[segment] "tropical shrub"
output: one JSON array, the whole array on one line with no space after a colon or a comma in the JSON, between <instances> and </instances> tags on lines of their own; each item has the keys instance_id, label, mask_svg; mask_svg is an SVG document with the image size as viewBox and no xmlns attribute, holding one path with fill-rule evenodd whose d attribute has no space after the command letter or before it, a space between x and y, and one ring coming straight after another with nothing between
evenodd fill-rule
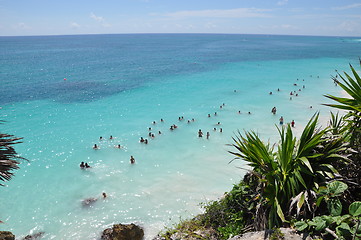
<instances>
[{"instance_id":1,"label":"tropical shrub","mask_svg":"<svg viewBox=\"0 0 361 240\"><path fill-rule=\"evenodd\" d=\"M346 165L342 163L338 163L335 165L339 170L339 171L350 183L353 182L353 184L349 184L349 193L348 199L354 201L361 198L361 170L360 172L361 164L361 78L351 64L350 67L352 74L344 72L344 76L338 73L333 79L345 92L348 96L344 97L338 97L327 94L326 97L336 102L335 104L324 104L327 106L348 111L348 113L343 117L343 125L341 128L348 136L348 142L350 143L350 147L354 150L349 159L353 160ZM361 66L361 59L360 64Z\"/></svg>"},{"instance_id":2,"label":"tropical shrub","mask_svg":"<svg viewBox=\"0 0 361 240\"><path fill-rule=\"evenodd\" d=\"M323 239L331 238L344 239L361 239L361 229L360 225L361 217L361 202L354 202L348 206L348 214L341 215L342 211L342 205L339 197L347 190L347 185L339 181L335 181L322 188L321 187L318 193L319 197L317 202L318 206L322 201L325 201L330 215L323 215L315 217L311 219L306 219L295 223L295 227L300 231L306 231L314 235L322 235Z\"/></svg>"},{"instance_id":3,"label":"tropical shrub","mask_svg":"<svg viewBox=\"0 0 361 240\"><path fill-rule=\"evenodd\" d=\"M278 227L287 221L287 217L291 216L287 210L290 203L296 204L299 212L302 207L308 206L310 212L313 212L311 200L313 195L312 191L317 190L320 185L324 185L338 174L337 170L330 164L332 161L347 159L342 153L347 150L347 145L344 144L342 137L330 138L327 133L328 129L321 130L317 129L318 115L317 113L308 123L304 129L299 140L296 140L289 125L278 129L280 136L280 140L276 151L269 143L265 144L255 132L246 132L244 136L238 132L238 136L233 138L234 144L231 145L239 151L228 151L239 159L245 160L248 164L253 169L252 174L257 177L260 191L259 201L260 205L257 210L267 214L267 223L263 222L260 229ZM263 220L256 215L255 222L262 222ZM307 215L307 210L302 212Z\"/></svg>"}]
</instances>

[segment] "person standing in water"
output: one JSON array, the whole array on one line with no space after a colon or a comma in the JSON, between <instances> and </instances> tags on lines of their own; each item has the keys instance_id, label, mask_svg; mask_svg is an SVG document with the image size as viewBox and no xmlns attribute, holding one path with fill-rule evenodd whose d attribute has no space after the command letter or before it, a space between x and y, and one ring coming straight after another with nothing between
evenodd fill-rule
<instances>
[{"instance_id":1,"label":"person standing in water","mask_svg":"<svg viewBox=\"0 0 361 240\"><path fill-rule=\"evenodd\" d=\"M292 119L291 126L292 127L294 127L295 123L294 119L293 121Z\"/></svg>"},{"instance_id":2,"label":"person standing in water","mask_svg":"<svg viewBox=\"0 0 361 240\"><path fill-rule=\"evenodd\" d=\"M133 156L131 156L130 159L130 163L133 164L135 163L135 160Z\"/></svg>"},{"instance_id":3,"label":"person standing in water","mask_svg":"<svg viewBox=\"0 0 361 240\"><path fill-rule=\"evenodd\" d=\"M279 120L280 121L280 125L283 125L284 120L282 116L281 117Z\"/></svg>"}]
</instances>

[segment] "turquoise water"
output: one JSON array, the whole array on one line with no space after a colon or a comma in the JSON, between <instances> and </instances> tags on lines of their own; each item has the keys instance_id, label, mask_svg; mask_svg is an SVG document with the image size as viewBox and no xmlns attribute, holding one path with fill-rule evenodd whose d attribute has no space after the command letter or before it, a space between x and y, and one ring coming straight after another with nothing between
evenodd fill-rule
<instances>
[{"instance_id":1,"label":"turquoise water","mask_svg":"<svg viewBox=\"0 0 361 240\"><path fill-rule=\"evenodd\" d=\"M296 125L294 131L298 134L311 116L320 110L323 126L331 109L319 105L328 101L321 94L341 94L340 88L334 86L330 76L335 74L335 69L348 71L348 63L357 64L361 43L355 38L302 37L247 35L145 35L112 35L33 37L0 37L0 54L0 119L8 121L1 126L1 131L24 138L23 143L16 146L17 152L30 161L22 163L14 178L0 189L0 219L5 223L0 225L0 230L9 230L20 236L39 231L45 231L45 239L97 239L103 229L115 223L137 223L145 228L146 239L150 239L165 227L201 212L199 203L217 199L240 180L245 171L240 169L245 164L240 161L229 163L233 158L227 151L232 150L228 145L237 130L255 130L266 140L276 141L278 120L282 115L287 123L295 119ZM93 197L100 199L88 207L82 207L82 200ZM78 168L81 161L88 162L92 168L85 170ZM149 145L139 143L140 136L149 139ZM196 137L199 128L205 133L203 138ZM270 114L272 106L277 106L277 115ZM290 98L290 91L296 91L300 96ZM130 155L136 158L134 166L129 163ZM154 139L148 137L149 127L155 135ZM179 127L173 131L168 130L173 123ZM100 150L91 149L94 144L99 144ZM101 198L102 191L109 196L105 199ZM205 138L206 132L210 132L210 139ZM114 148L119 143L123 149ZM181 116L185 117L183 121L177 120ZM194 117L195 122L186 123ZM111 134L115 139L109 140Z\"/></svg>"}]
</instances>

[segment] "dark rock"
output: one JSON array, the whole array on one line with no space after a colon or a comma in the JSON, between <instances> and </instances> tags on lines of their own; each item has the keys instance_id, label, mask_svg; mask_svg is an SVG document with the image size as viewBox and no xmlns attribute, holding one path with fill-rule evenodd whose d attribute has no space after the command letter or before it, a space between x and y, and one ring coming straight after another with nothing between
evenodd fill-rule
<instances>
[{"instance_id":1,"label":"dark rock","mask_svg":"<svg viewBox=\"0 0 361 240\"><path fill-rule=\"evenodd\" d=\"M101 238L103 240L142 240L144 235L144 233L143 229L138 226L134 224L129 224L125 225L121 224L114 224L112 228L108 228L104 230L102 235Z\"/></svg>"},{"instance_id":2,"label":"dark rock","mask_svg":"<svg viewBox=\"0 0 361 240\"><path fill-rule=\"evenodd\" d=\"M0 231L0 240L15 240L15 234L14 236L11 232L7 231Z\"/></svg>"},{"instance_id":3,"label":"dark rock","mask_svg":"<svg viewBox=\"0 0 361 240\"><path fill-rule=\"evenodd\" d=\"M37 240L42 238L45 233L46 232L39 232L37 233L25 236L23 239L24 240Z\"/></svg>"}]
</instances>

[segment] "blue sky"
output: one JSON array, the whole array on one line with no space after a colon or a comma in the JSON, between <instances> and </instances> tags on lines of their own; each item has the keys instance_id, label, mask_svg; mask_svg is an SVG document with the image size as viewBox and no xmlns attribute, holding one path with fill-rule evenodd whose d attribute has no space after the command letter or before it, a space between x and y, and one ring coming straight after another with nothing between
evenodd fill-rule
<instances>
[{"instance_id":1,"label":"blue sky","mask_svg":"<svg viewBox=\"0 0 361 240\"><path fill-rule=\"evenodd\" d=\"M195 0L0 0L0 36L35 35L91 34L116 33L225 33L248 34L325 35L332 36L361 36L361 0L312 0Z\"/></svg>"}]
</instances>

